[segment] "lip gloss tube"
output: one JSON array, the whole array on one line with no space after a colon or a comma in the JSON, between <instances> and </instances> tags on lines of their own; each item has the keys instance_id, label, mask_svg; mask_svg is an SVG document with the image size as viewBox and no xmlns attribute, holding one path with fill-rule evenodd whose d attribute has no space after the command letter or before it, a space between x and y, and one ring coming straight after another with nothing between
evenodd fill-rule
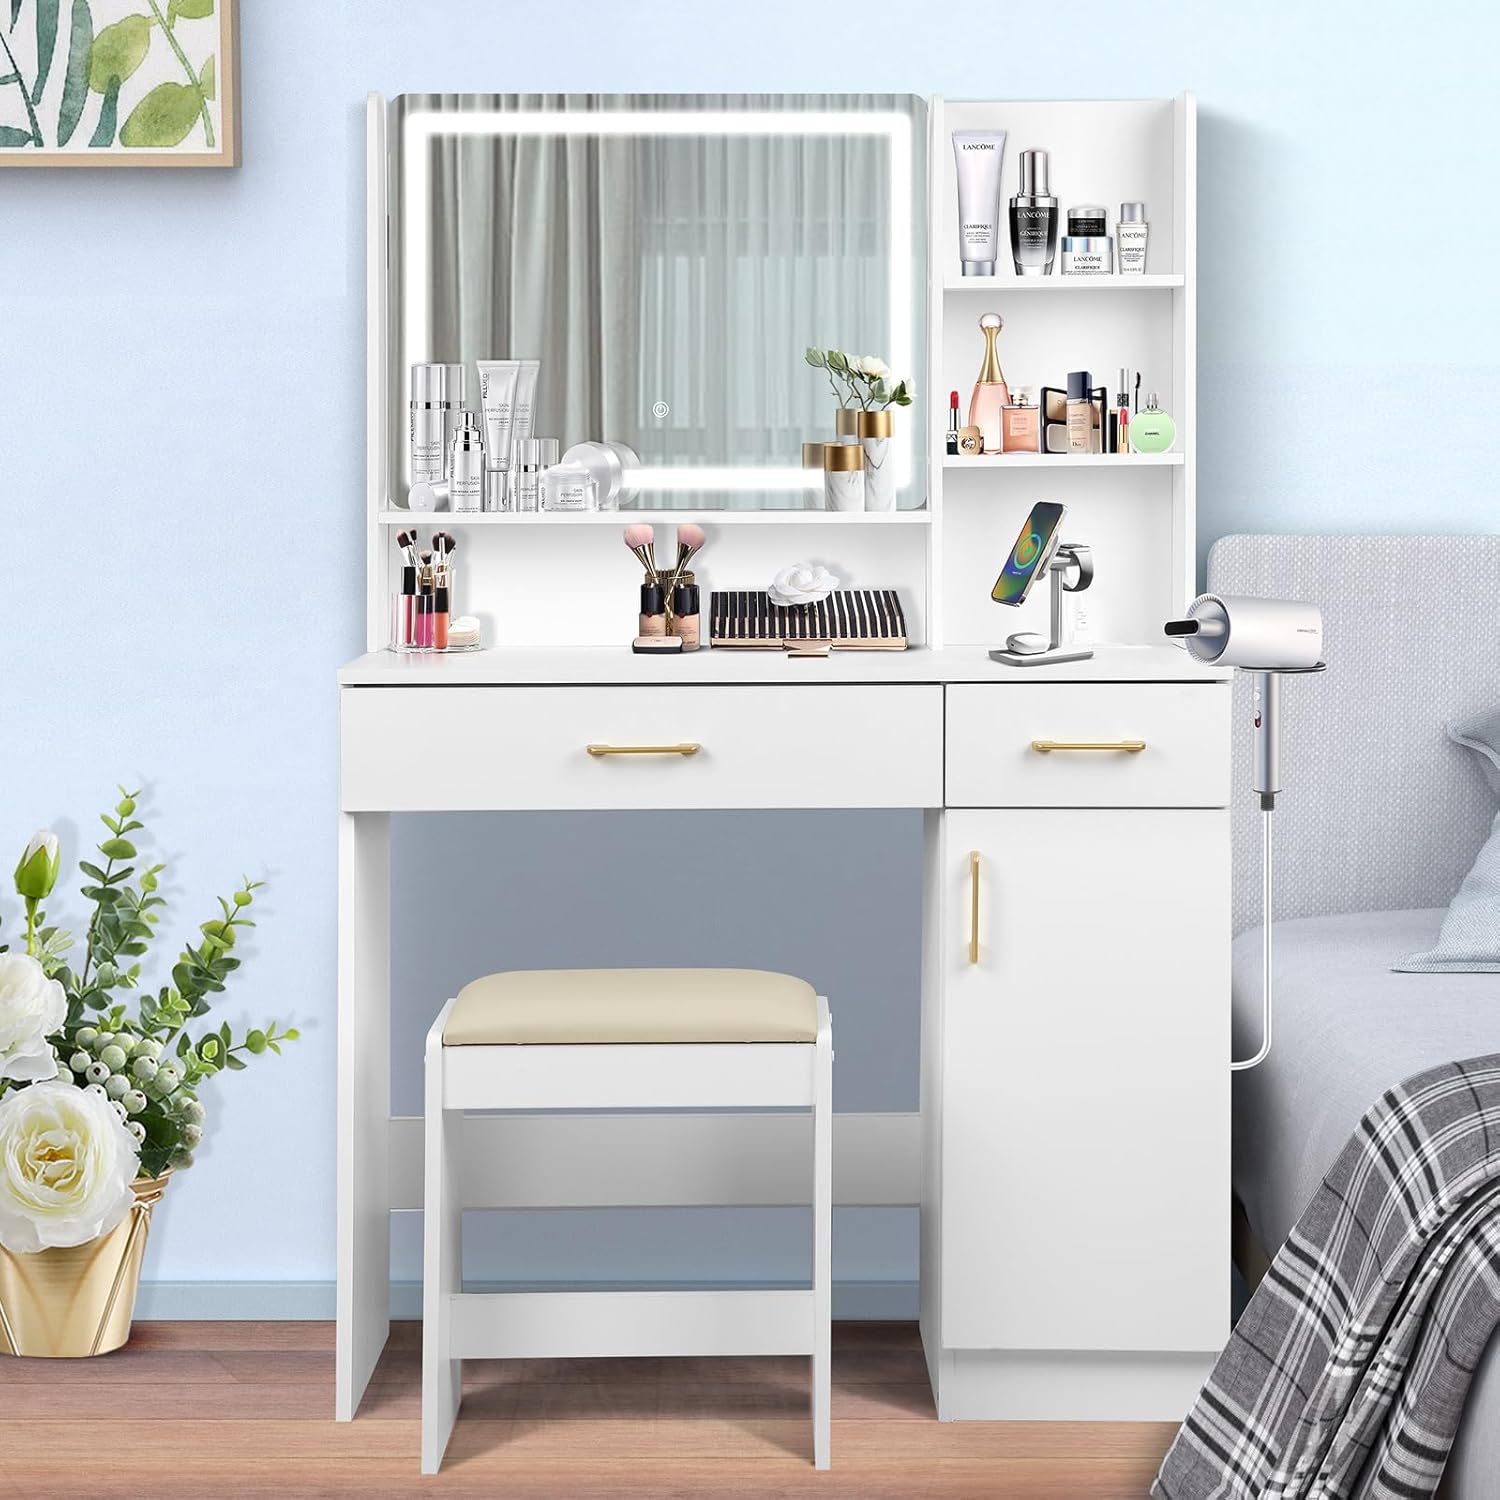
<instances>
[{"instance_id":1,"label":"lip gloss tube","mask_svg":"<svg viewBox=\"0 0 1500 1500\"><path fill-rule=\"evenodd\" d=\"M433 618L434 596L430 582L425 585L417 600L415 643L419 649L430 649L433 643Z\"/></svg>"},{"instance_id":2,"label":"lip gloss tube","mask_svg":"<svg viewBox=\"0 0 1500 1500\"><path fill-rule=\"evenodd\" d=\"M415 643L417 584L415 567L406 566L401 569L401 589L393 598L392 643L397 649L410 649Z\"/></svg>"},{"instance_id":3,"label":"lip gloss tube","mask_svg":"<svg viewBox=\"0 0 1500 1500\"><path fill-rule=\"evenodd\" d=\"M448 584L440 583L435 588L433 599L433 610L431 618L431 645L435 650L448 650L449 642L450 612L449 591Z\"/></svg>"}]
</instances>

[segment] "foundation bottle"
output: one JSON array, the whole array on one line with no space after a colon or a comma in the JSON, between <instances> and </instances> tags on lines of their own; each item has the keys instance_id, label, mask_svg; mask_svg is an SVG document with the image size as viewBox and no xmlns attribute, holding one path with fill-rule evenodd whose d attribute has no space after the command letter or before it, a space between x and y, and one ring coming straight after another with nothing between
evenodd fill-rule
<instances>
[{"instance_id":1,"label":"foundation bottle","mask_svg":"<svg viewBox=\"0 0 1500 1500\"><path fill-rule=\"evenodd\" d=\"M638 637L665 637L667 633L666 603L663 587L658 583L644 583L641 587Z\"/></svg>"},{"instance_id":2,"label":"foundation bottle","mask_svg":"<svg viewBox=\"0 0 1500 1500\"><path fill-rule=\"evenodd\" d=\"M985 313L979 321L979 325L985 337L986 347L981 370L972 392L968 414L969 425L981 428L983 453L1000 453L1002 449L1002 409L1010 403L1010 396L998 358L997 339L1004 322L999 313Z\"/></svg>"},{"instance_id":3,"label":"foundation bottle","mask_svg":"<svg viewBox=\"0 0 1500 1500\"><path fill-rule=\"evenodd\" d=\"M692 572L683 573L672 593L671 633L681 639L683 651L697 651L701 642L700 593Z\"/></svg>"},{"instance_id":4,"label":"foundation bottle","mask_svg":"<svg viewBox=\"0 0 1500 1500\"><path fill-rule=\"evenodd\" d=\"M1093 451L1095 411L1090 388L1090 376L1088 371L1069 372L1066 407L1067 445L1070 454L1085 454Z\"/></svg>"}]
</instances>

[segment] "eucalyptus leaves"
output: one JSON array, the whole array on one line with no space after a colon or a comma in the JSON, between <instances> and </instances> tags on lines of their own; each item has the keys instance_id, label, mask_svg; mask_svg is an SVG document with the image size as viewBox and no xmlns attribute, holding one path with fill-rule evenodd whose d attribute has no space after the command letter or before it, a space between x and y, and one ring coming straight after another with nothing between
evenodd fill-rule
<instances>
[{"instance_id":1,"label":"eucalyptus leaves","mask_svg":"<svg viewBox=\"0 0 1500 1500\"><path fill-rule=\"evenodd\" d=\"M147 150L190 144L212 152L216 148L217 44L220 32L215 18L216 0L0 0L0 139L0 148L54 151L86 143L88 148Z\"/></svg>"},{"instance_id":2,"label":"eucalyptus leaves","mask_svg":"<svg viewBox=\"0 0 1500 1500\"><path fill-rule=\"evenodd\" d=\"M272 1024L240 1033L202 1021L240 963L233 949L247 929L259 882L245 880L180 952L167 983L152 991L141 988L142 966L167 905L160 888L164 867L139 860L137 794L121 789L120 800L101 817L107 831L94 861L81 861L82 896L91 908L77 969L69 963L73 937L47 921L43 906L55 890L60 863L57 839L48 832L35 835L20 858L13 878L27 915L25 952L0 951L0 1243L15 1251L77 1242L109 1230L109 1214L126 1212L131 1196L118 1183L191 1166L206 1116L197 1092L205 1080L297 1039L299 1032ZM54 1143L45 1152L27 1145L45 1137Z\"/></svg>"},{"instance_id":3,"label":"eucalyptus leaves","mask_svg":"<svg viewBox=\"0 0 1500 1500\"><path fill-rule=\"evenodd\" d=\"M805 351L805 361L811 368L824 370L837 402L841 407L856 407L866 410L883 410L893 406L905 407L913 403L913 394L906 379L891 384L891 372L884 360L873 356L850 356L839 350L810 347Z\"/></svg>"}]
</instances>

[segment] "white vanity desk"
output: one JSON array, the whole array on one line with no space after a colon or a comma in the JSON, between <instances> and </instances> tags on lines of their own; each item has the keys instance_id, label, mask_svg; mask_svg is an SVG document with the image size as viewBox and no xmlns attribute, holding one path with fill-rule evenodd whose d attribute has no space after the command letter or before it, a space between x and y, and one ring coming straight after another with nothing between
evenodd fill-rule
<instances>
[{"instance_id":1,"label":"white vanity desk","mask_svg":"<svg viewBox=\"0 0 1500 1500\"><path fill-rule=\"evenodd\" d=\"M389 1211L421 1205L421 1120L390 1118L390 812L637 808L925 808L921 1113L841 1116L835 1140L835 1203L921 1206L921 1330L941 1418L1168 1419L1185 1411L1228 1331L1230 687L1171 648L1101 648L1091 661L1018 671L991 663L981 648L838 654L818 661L723 649L671 660L635 657L625 648L492 651L441 658L370 652L340 672L338 1417L352 1418L389 1332ZM797 1116L473 1118L466 1198L471 1207L808 1202L808 1170ZM434 723L466 753L431 758ZM589 747L668 747L663 754L590 755ZM860 1006L859 995L831 995L834 1014Z\"/></svg>"}]
</instances>

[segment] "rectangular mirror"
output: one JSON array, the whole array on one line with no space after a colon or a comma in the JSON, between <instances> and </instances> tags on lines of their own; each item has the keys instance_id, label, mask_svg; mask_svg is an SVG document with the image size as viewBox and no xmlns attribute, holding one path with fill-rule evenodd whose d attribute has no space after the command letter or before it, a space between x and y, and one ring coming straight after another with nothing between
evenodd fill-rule
<instances>
[{"instance_id":1,"label":"rectangular mirror","mask_svg":"<svg viewBox=\"0 0 1500 1500\"><path fill-rule=\"evenodd\" d=\"M413 363L464 363L467 406L480 410L479 359L540 360L532 435L558 439L561 452L584 440L624 443L640 457L634 508L820 508L823 475L802 468L803 443L835 440L835 398L828 375L804 360L809 345L882 358L919 398L896 415L897 506L924 504L926 104L907 95L645 96L406 95L392 104L391 285L392 499L403 504L411 479L408 417Z\"/></svg>"}]
</instances>

